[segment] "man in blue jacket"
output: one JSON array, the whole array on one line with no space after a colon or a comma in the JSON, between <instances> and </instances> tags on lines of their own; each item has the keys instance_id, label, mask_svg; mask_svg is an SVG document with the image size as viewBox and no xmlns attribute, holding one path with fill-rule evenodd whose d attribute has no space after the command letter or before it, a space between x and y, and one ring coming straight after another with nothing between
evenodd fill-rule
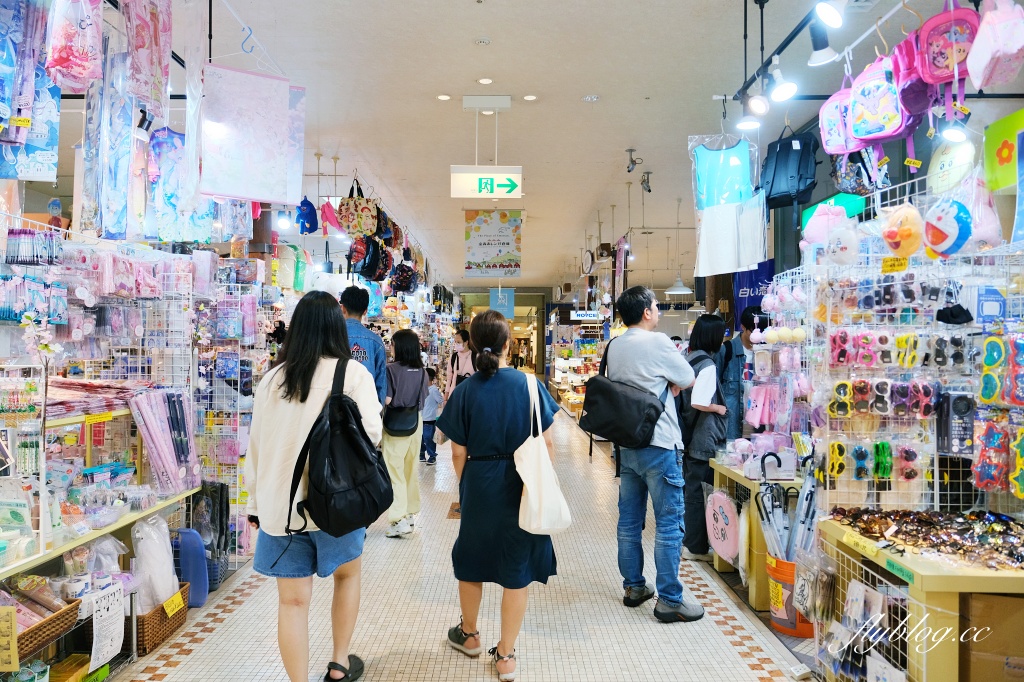
<instances>
[{"instance_id":1,"label":"man in blue jacket","mask_svg":"<svg viewBox=\"0 0 1024 682\"><path fill-rule=\"evenodd\" d=\"M386 367L387 359L385 346L381 338L362 324L362 318L368 309L369 295L367 291L356 286L350 286L341 293L340 302L347 325L347 330L353 359L365 366L374 378L375 385L381 405L384 405L387 392Z\"/></svg>"}]
</instances>

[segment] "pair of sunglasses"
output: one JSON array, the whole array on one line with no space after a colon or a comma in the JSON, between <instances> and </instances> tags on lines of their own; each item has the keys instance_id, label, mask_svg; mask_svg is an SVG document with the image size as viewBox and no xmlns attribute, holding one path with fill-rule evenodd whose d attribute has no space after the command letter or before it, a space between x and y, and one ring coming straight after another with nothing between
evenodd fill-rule
<instances>
[{"instance_id":1,"label":"pair of sunglasses","mask_svg":"<svg viewBox=\"0 0 1024 682\"><path fill-rule=\"evenodd\" d=\"M850 381L841 381L836 383L834 390L834 399L829 404L827 409L830 416L834 418L842 418L849 417L853 409L853 403L851 402L852 390L852 385Z\"/></svg>"},{"instance_id":2,"label":"pair of sunglasses","mask_svg":"<svg viewBox=\"0 0 1024 682\"><path fill-rule=\"evenodd\" d=\"M871 455L867 447L859 445L853 448L853 456L855 463L853 476L854 480L869 480L871 477L871 464L869 460Z\"/></svg>"},{"instance_id":3,"label":"pair of sunglasses","mask_svg":"<svg viewBox=\"0 0 1024 682\"><path fill-rule=\"evenodd\" d=\"M841 442L832 442L829 447L829 474L836 479L845 473L847 465L846 460L847 448L845 444Z\"/></svg>"},{"instance_id":4,"label":"pair of sunglasses","mask_svg":"<svg viewBox=\"0 0 1024 682\"><path fill-rule=\"evenodd\" d=\"M854 410L859 413L866 413L870 412L872 395L872 385L870 381L865 379L859 379L854 381L852 385L854 400Z\"/></svg>"},{"instance_id":5,"label":"pair of sunglasses","mask_svg":"<svg viewBox=\"0 0 1024 682\"><path fill-rule=\"evenodd\" d=\"M844 329L840 329L833 334L830 340L832 353L831 352L832 366L843 366L848 364L849 358L849 347L850 340L849 333Z\"/></svg>"},{"instance_id":6,"label":"pair of sunglasses","mask_svg":"<svg viewBox=\"0 0 1024 682\"><path fill-rule=\"evenodd\" d=\"M874 399L872 403L872 411L878 414L885 415L890 413L891 409L890 390L891 392L891 382L886 379L878 380L874 385Z\"/></svg>"},{"instance_id":7,"label":"pair of sunglasses","mask_svg":"<svg viewBox=\"0 0 1024 682\"><path fill-rule=\"evenodd\" d=\"M876 479L883 480L890 479L892 472L892 454L891 445L887 442L879 442L874 445L874 475Z\"/></svg>"}]
</instances>

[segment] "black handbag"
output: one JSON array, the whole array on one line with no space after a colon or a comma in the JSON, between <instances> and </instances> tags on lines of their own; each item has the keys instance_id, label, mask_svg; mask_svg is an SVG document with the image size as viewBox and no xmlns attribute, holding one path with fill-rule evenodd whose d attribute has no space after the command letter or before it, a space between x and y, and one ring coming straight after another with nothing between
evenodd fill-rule
<instances>
[{"instance_id":1,"label":"black handbag","mask_svg":"<svg viewBox=\"0 0 1024 682\"><path fill-rule=\"evenodd\" d=\"M655 428L665 408L666 391L660 398L647 391L622 382L610 380L607 376L607 347L599 369L599 374L588 380L579 425L585 431L605 439L621 447L632 449L647 447L651 443Z\"/></svg>"},{"instance_id":2,"label":"black handbag","mask_svg":"<svg viewBox=\"0 0 1024 682\"><path fill-rule=\"evenodd\" d=\"M386 434L396 437L405 437L413 435L419 426L419 409L418 405L403 407L388 405L385 409L383 417L383 427ZM424 369L422 373L425 381L426 373Z\"/></svg>"}]
</instances>

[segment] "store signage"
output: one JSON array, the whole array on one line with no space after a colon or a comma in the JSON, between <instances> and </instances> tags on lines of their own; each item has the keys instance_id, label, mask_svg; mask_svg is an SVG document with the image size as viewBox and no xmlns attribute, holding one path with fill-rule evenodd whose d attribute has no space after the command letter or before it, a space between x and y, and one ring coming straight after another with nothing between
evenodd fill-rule
<instances>
[{"instance_id":1,"label":"store signage","mask_svg":"<svg viewBox=\"0 0 1024 682\"><path fill-rule=\"evenodd\" d=\"M985 176L989 190L995 192L1012 189L1017 185L1018 136L1024 129L1024 108L994 122L985 128L984 145Z\"/></svg>"},{"instance_id":2,"label":"store signage","mask_svg":"<svg viewBox=\"0 0 1024 682\"><path fill-rule=\"evenodd\" d=\"M757 268L753 270L735 273L733 279L734 296L736 315L736 328L739 329L742 311L749 306L760 306L763 298L767 292L775 273L774 259L769 259L758 264Z\"/></svg>"},{"instance_id":3,"label":"store signage","mask_svg":"<svg viewBox=\"0 0 1024 682\"><path fill-rule=\"evenodd\" d=\"M465 166L451 165L451 198L521 198L522 166Z\"/></svg>"},{"instance_id":4,"label":"store signage","mask_svg":"<svg viewBox=\"0 0 1024 682\"><path fill-rule=\"evenodd\" d=\"M904 257L885 257L882 261L882 274L891 274L908 270L909 263L908 258Z\"/></svg>"},{"instance_id":5,"label":"store signage","mask_svg":"<svg viewBox=\"0 0 1024 682\"><path fill-rule=\"evenodd\" d=\"M886 569L909 584L914 584L914 572L904 567L889 557L886 561Z\"/></svg>"},{"instance_id":6,"label":"store signage","mask_svg":"<svg viewBox=\"0 0 1024 682\"><path fill-rule=\"evenodd\" d=\"M185 607L183 598L180 591L173 595L170 599L163 603L163 607L167 617L171 617Z\"/></svg>"},{"instance_id":7,"label":"store signage","mask_svg":"<svg viewBox=\"0 0 1024 682\"><path fill-rule=\"evenodd\" d=\"M573 321L584 322L598 322L602 321L603 317L599 311L573 310L569 318Z\"/></svg>"},{"instance_id":8,"label":"store signage","mask_svg":"<svg viewBox=\"0 0 1024 682\"><path fill-rule=\"evenodd\" d=\"M515 297L515 290L507 288L490 288L490 308L501 313L506 319L511 320L515 317L514 307Z\"/></svg>"}]
</instances>

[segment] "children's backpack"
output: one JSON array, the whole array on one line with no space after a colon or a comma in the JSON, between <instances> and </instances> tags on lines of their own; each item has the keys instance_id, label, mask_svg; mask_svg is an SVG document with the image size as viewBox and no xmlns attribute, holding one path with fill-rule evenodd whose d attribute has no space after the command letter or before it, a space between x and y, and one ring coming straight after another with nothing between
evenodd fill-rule
<instances>
[{"instance_id":1,"label":"children's backpack","mask_svg":"<svg viewBox=\"0 0 1024 682\"><path fill-rule=\"evenodd\" d=\"M794 226L799 225L798 204L809 202L816 183L816 154L820 144L812 133L795 134L784 138L786 130L793 130L787 126L778 140L769 144L765 159L762 165L759 189L764 190L767 207L771 209L781 208L792 205L794 217Z\"/></svg>"},{"instance_id":2,"label":"children's backpack","mask_svg":"<svg viewBox=\"0 0 1024 682\"><path fill-rule=\"evenodd\" d=\"M923 80L934 85L952 83L956 80L962 81L967 78L969 69L966 60L978 33L980 18L977 12L972 9L960 7L958 0L950 0L947 8L924 22L919 31L918 69Z\"/></svg>"},{"instance_id":3,"label":"children's backpack","mask_svg":"<svg viewBox=\"0 0 1024 682\"><path fill-rule=\"evenodd\" d=\"M918 31L913 31L902 41L895 46L891 56L894 80L902 109L912 116L922 116L926 114L935 100L935 90L921 76L918 63L919 37Z\"/></svg>"},{"instance_id":4,"label":"children's backpack","mask_svg":"<svg viewBox=\"0 0 1024 682\"><path fill-rule=\"evenodd\" d=\"M908 158L915 158L913 134L923 119L923 112L917 116L905 110L901 101L892 58L883 56L867 67L853 82L848 120L850 136L872 146L878 159L885 157L882 147L883 142L906 139ZM916 172L916 168L912 166L910 172Z\"/></svg>"},{"instance_id":5,"label":"children's backpack","mask_svg":"<svg viewBox=\"0 0 1024 682\"><path fill-rule=\"evenodd\" d=\"M404 263L401 263L396 266L394 274L391 279L392 287L395 292L403 293L407 293L413 290L414 277L415 273L412 267Z\"/></svg>"},{"instance_id":6,"label":"children's backpack","mask_svg":"<svg viewBox=\"0 0 1024 682\"><path fill-rule=\"evenodd\" d=\"M381 250L379 246L379 241L370 236L364 236L353 240L347 259L349 271L369 279L373 279L380 264L381 256Z\"/></svg>"},{"instance_id":7,"label":"children's backpack","mask_svg":"<svg viewBox=\"0 0 1024 682\"><path fill-rule=\"evenodd\" d=\"M977 35L966 60L968 70L972 83L980 90L996 85L1009 83L1016 80L1024 63L1024 9L1011 0L984 0L982 7L984 13L981 20Z\"/></svg>"},{"instance_id":8,"label":"children's backpack","mask_svg":"<svg viewBox=\"0 0 1024 682\"><path fill-rule=\"evenodd\" d=\"M845 155L863 149L866 144L850 136L848 121L851 90L851 81L848 73L844 78L843 87L828 99L821 108L819 114L819 127L822 147L825 153L832 155Z\"/></svg>"},{"instance_id":9,"label":"children's backpack","mask_svg":"<svg viewBox=\"0 0 1024 682\"><path fill-rule=\"evenodd\" d=\"M878 190L891 186L886 163L879 169L877 153L872 146L864 149L843 155L836 154L831 156L832 166L831 176L838 191L861 196L867 196Z\"/></svg>"}]
</instances>

